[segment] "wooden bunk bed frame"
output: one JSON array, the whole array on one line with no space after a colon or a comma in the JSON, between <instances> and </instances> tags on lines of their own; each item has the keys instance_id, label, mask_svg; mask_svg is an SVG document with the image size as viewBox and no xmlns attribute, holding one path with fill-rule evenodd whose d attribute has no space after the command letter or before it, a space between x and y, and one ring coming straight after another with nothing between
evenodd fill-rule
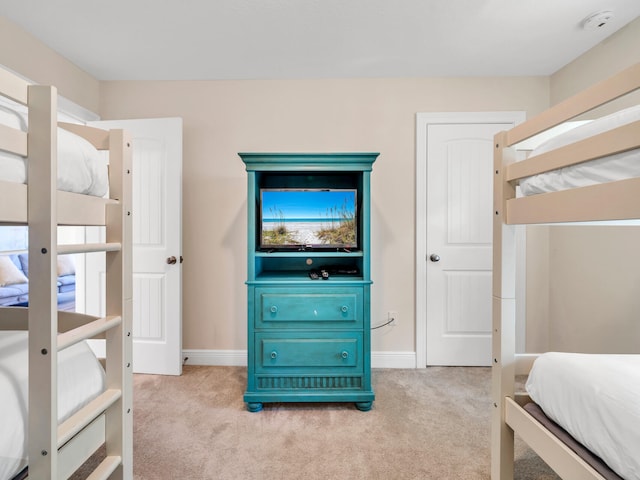
<instances>
[{"instance_id":1,"label":"wooden bunk bed frame","mask_svg":"<svg viewBox=\"0 0 640 480\"><path fill-rule=\"evenodd\" d=\"M640 147L640 121L630 124L527 160L516 162L514 146L524 140L623 96L640 89L640 64L636 64L611 78L599 83L506 132L498 133L495 138L493 297L492 442L491 480L512 480L514 476L514 431L563 479L600 479L604 478L538 422L522 407L529 399L524 395L515 393L515 375L528 373L537 354L515 354L515 226L529 224L640 219L640 178L636 178L545 194L516 198L515 185L521 178Z\"/></svg>"},{"instance_id":2,"label":"wooden bunk bed frame","mask_svg":"<svg viewBox=\"0 0 640 480\"><path fill-rule=\"evenodd\" d=\"M29 330L29 416L28 435L29 477L36 479L68 479L101 445L106 444L106 456L89 477L93 479L132 479L132 256L131 187L132 156L131 139L121 130L105 131L88 127L57 122L57 91L55 87L32 85L12 73L0 69L0 95L27 106L29 117L28 133L0 125L0 145L3 150L28 157L28 185L0 181L0 224L27 225L29 242L29 308L0 308L0 330ZM60 425L57 420L57 352L88 338L106 338L106 357L103 362L106 373L106 391ZM99 318L83 314L57 311L56 284L57 254L97 252L106 251L106 317ZM57 191L57 126L70 130L86 139L98 149L109 151L109 199ZM106 227L106 244L57 245L57 225L100 225Z\"/></svg>"}]
</instances>

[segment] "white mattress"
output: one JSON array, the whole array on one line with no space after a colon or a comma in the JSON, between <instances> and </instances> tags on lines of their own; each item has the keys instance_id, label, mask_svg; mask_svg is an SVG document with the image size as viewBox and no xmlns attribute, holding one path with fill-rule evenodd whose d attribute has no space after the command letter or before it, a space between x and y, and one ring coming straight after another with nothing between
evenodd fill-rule
<instances>
[{"instance_id":1,"label":"white mattress","mask_svg":"<svg viewBox=\"0 0 640 480\"><path fill-rule=\"evenodd\" d=\"M28 424L27 417L28 395L28 332L0 331L0 480L10 479L22 470L27 464L27 438ZM58 357L58 422L64 421L80 408L99 395L105 388L105 373L85 341L59 352Z\"/></svg>"},{"instance_id":2,"label":"white mattress","mask_svg":"<svg viewBox=\"0 0 640 480\"><path fill-rule=\"evenodd\" d=\"M562 353L553 352L543 354L535 361L526 385L527 390L532 400L540 406L547 416L564 428L578 441L602 459L615 473L628 480L640 480L640 355L609 355Z\"/></svg>"},{"instance_id":3,"label":"white mattress","mask_svg":"<svg viewBox=\"0 0 640 480\"><path fill-rule=\"evenodd\" d=\"M640 177L640 148L615 155L528 177L520 181L520 194L525 196L562 190L636 177ZM528 158L532 158L538 155L629 123L640 120L640 104L620 111L575 128L548 140L532 151Z\"/></svg>"},{"instance_id":4,"label":"white mattress","mask_svg":"<svg viewBox=\"0 0 640 480\"><path fill-rule=\"evenodd\" d=\"M59 190L102 197L106 194L108 187L108 174L106 160L90 143L81 137L63 129L58 128L58 167L57 184ZM27 160L21 156L0 150L0 180L22 183L27 183ZM27 121L24 114L0 103L0 123L27 132Z\"/></svg>"}]
</instances>

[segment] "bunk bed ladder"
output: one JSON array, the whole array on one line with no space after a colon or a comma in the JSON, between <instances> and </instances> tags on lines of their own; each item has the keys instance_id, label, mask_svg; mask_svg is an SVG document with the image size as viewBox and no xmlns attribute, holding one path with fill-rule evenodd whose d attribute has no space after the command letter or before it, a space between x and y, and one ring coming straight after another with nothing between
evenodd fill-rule
<instances>
[{"instance_id":1,"label":"bunk bed ladder","mask_svg":"<svg viewBox=\"0 0 640 480\"><path fill-rule=\"evenodd\" d=\"M106 222L107 243L99 244L57 246L57 93L55 87L29 85L28 90L29 122L28 149L28 197L30 306L28 314L29 342L29 476L37 479L68 478L102 443L106 444L107 456L91 475L92 479L132 479L132 307L131 248L132 235L131 208L131 143L122 130L109 131L108 143L110 152L110 197L117 200L106 205ZM106 285L107 293L106 316L59 334L56 287L58 254L95 252L106 251ZM57 351L99 334L106 336L106 391L60 425L57 424Z\"/></svg>"}]
</instances>

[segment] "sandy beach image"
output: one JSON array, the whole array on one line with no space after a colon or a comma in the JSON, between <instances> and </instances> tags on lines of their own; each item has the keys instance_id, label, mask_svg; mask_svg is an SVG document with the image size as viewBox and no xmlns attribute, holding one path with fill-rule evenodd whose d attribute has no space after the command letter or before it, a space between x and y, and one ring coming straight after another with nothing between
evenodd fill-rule
<instances>
[{"instance_id":1,"label":"sandy beach image","mask_svg":"<svg viewBox=\"0 0 640 480\"><path fill-rule=\"evenodd\" d=\"M323 222L286 222L284 224L292 240L291 244L308 245L317 245L323 243L321 239L317 236L317 232L324 228L327 228L327 223ZM268 231L278 227L278 224L270 224L266 223L263 227L264 231Z\"/></svg>"},{"instance_id":2,"label":"sandy beach image","mask_svg":"<svg viewBox=\"0 0 640 480\"><path fill-rule=\"evenodd\" d=\"M280 190L262 189L261 194L261 245L278 247L292 245L325 246L349 246L355 244L356 238L356 189L339 190L290 190L284 189Z\"/></svg>"}]
</instances>

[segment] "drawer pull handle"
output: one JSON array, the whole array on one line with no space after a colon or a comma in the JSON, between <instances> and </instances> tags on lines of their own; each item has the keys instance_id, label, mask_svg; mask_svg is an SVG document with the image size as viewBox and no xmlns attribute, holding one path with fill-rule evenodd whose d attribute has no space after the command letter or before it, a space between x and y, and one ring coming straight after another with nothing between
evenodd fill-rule
<instances>
[{"instance_id":1,"label":"drawer pull handle","mask_svg":"<svg viewBox=\"0 0 640 480\"><path fill-rule=\"evenodd\" d=\"M270 307L270 312L272 313L276 313L278 311L278 307L274 305Z\"/></svg>"},{"instance_id":2,"label":"drawer pull handle","mask_svg":"<svg viewBox=\"0 0 640 480\"><path fill-rule=\"evenodd\" d=\"M341 311L344 313L346 313L348 310L348 306L344 305L341 307Z\"/></svg>"},{"instance_id":3,"label":"drawer pull handle","mask_svg":"<svg viewBox=\"0 0 640 480\"><path fill-rule=\"evenodd\" d=\"M277 353L276 351L272 351L270 355L270 356L272 359L276 359L277 357Z\"/></svg>"},{"instance_id":4,"label":"drawer pull handle","mask_svg":"<svg viewBox=\"0 0 640 480\"><path fill-rule=\"evenodd\" d=\"M349 355L347 351L342 351L341 355L343 359L347 359Z\"/></svg>"}]
</instances>

